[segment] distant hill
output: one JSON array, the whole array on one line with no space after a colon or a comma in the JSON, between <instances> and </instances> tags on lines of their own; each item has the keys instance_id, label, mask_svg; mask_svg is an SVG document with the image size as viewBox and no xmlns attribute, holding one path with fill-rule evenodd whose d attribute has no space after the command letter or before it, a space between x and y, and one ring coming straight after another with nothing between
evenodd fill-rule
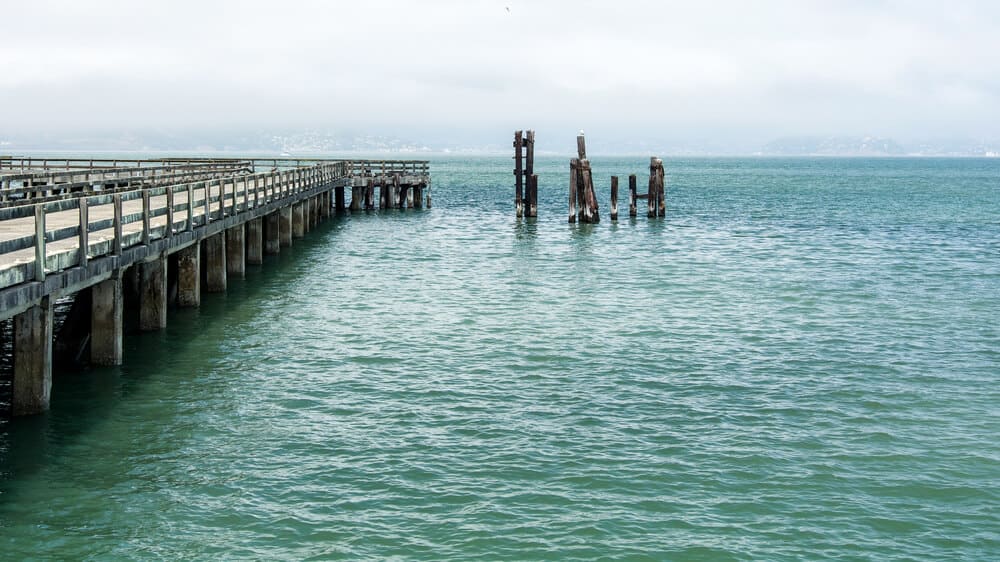
<instances>
[{"instance_id":1,"label":"distant hill","mask_svg":"<svg viewBox=\"0 0 1000 562\"><path fill-rule=\"evenodd\" d=\"M759 153L763 155L777 155L800 156L814 155L831 156L886 156L904 155L908 152L893 139L869 136L862 137L791 137L778 139L763 146Z\"/></svg>"}]
</instances>

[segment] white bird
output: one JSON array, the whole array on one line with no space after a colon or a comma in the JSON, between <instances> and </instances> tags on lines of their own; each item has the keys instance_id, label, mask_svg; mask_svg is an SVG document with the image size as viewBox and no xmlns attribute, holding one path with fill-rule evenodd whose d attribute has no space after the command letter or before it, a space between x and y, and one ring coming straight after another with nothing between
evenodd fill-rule
<instances>
[{"instance_id":1,"label":"white bird","mask_svg":"<svg viewBox=\"0 0 1000 562\"><path fill-rule=\"evenodd\" d=\"M581 129L579 132L580 137L581 136L584 136L584 130Z\"/></svg>"}]
</instances>

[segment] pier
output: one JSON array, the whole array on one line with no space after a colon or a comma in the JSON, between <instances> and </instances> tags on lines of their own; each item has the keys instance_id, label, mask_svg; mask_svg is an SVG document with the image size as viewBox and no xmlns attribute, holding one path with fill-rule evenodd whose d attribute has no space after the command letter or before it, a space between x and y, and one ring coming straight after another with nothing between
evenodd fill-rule
<instances>
[{"instance_id":1,"label":"pier","mask_svg":"<svg viewBox=\"0 0 1000 562\"><path fill-rule=\"evenodd\" d=\"M73 320L81 337L71 347L93 365L118 365L123 362L124 312L126 302L137 301L139 331L154 331L167 327L169 307L198 307L203 293L224 292L230 279L242 277L248 265L262 265L264 256L279 253L335 213L431 207L429 162L425 161L296 159L49 159L0 157L0 321L13 320L13 372L11 410L16 417L47 411L51 392L54 340L54 302L75 296ZM136 299L124 298L132 290Z\"/></svg>"}]
</instances>

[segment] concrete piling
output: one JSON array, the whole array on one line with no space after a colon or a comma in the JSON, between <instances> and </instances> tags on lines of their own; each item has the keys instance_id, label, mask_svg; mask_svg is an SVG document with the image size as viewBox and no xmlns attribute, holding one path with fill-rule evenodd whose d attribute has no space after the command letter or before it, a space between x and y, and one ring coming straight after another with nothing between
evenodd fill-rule
<instances>
[{"instance_id":1,"label":"concrete piling","mask_svg":"<svg viewBox=\"0 0 1000 562\"><path fill-rule=\"evenodd\" d=\"M46 411L49 407L52 379L53 314L50 297L43 297L40 302L14 317L14 363L12 409L14 416L31 415Z\"/></svg>"},{"instance_id":2,"label":"concrete piling","mask_svg":"<svg viewBox=\"0 0 1000 562\"><path fill-rule=\"evenodd\" d=\"M227 278L243 278L245 274L246 246L245 237L245 226L242 224L228 228L225 232L226 238L226 264Z\"/></svg>"},{"instance_id":3,"label":"concrete piling","mask_svg":"<svg viewBox=\"0 0 1000 562\"><path fill-rule=\"evenodd\" d=\"M90 359L93 364L108 366L121 365L123 358L123 311L124 307L121 271L114 271L111 278L96 284L91 289L91 318Z\"/></svg>"},{"instance_id":4,"label":"concrete piling","mask_svg":"<svg viewBox=\"0 0 1000 562\"><path fill-rule=\"evenodd\" d=\"M164 329L167 324L167 258L165 254L140 264L140 299L139 330L144 331L153 331Z\"/></svg>"},{"instance_id":5,"label":"concrete piling","mask_svg":"<svg viewBox=\"0 0 1000 562\"><path fill-rule=\"evenodd\" d=\"M259 217L246 222L246 252L245 257L247 265L259 265L263 263L263 219Z\"/></svg>"},{"instance_id":6,"label":"concrete piling","mask_svg":"<svg viewBox=\"0 0 1000 562\"><path fill-rule=\"evenodd\" d=\"M293 238L292 234L293 230L292 221L293 223L293 206L290 205L279 209L279 231L280 247L291 247Z\"/></svg>"},{"instance_id":7,"label":"concrete piling","mask_svg":"<svg viewBox=\"0 0 1000 562\"><path fill-rule=\"evenodd\" d=\"M265 243L264 250L267 255L275 255L279 254L281 245L280 240L280 220L279 211L274 211L266 216L264 233L265 239Z\"/></svg>"},{"instance_id":8,"label":"concrete piling","mask_svg":"<svg viewBox=\"0 0 1000 562\"><path fill-rule=\"evenodd\" d=\"M179 307L199 307L201 300L201 258L200 245L196 243L177 251L178 275L178 291L177 302Z\"/></svg>"},{"instance_id":9,"label":"concrete piling","mask_svg":"<svg viewBox=\"0 0 1000 562\"><path fill-rule=\"evenodd\" d=\"M202 241L203 253L202 259L205 275L205 291L211 293L225 292L227 288L226 244L224 231L206 238Z\"/></svg>"}]
</instances>

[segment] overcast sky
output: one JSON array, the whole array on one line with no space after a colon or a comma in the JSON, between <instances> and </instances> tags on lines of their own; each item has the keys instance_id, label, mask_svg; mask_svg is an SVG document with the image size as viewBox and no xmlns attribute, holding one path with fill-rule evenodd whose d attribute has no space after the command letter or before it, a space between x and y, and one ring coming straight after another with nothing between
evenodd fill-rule
<instances>
[{"instance_id":1,"label":"overcast sky","mask_svg":"<svg viewBox=\"0 0 1000 562\"><path fill-rule=\"evenodd\" d=\"M554 2L515 0L451 2L332 2L94 1L0 0L4 31L0 49L0 135L27 131L168 129L187 132L266 128L348 129L431 137L508 135L514 128L591 129L628 137L770 138L798 134L870 134L908 138L956 136L997 138L1000 122L1000 2L784 1L762 2Z\"/></svg>"}]
</instances>

